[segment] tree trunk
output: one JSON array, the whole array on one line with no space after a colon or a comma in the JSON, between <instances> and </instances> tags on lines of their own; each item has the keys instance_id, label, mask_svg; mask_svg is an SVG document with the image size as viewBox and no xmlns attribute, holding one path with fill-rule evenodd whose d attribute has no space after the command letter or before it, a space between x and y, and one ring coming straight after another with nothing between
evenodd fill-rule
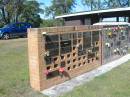
<instances>
[{"instance_id":1,"label":"tree trunk","mask_svg":"<svg viewBox=\"0 0 130 97\"><path fill-rule=\"evenodd\" d=\"M5 12L4 6L3 8L1 8L3 20L4 20L4 23L7 23Z\"/></svg>"},{"instance_id":2,"label":"tree trunk","mask_svg":"<svg viewBox=\"0 0 130 97\"><path fill-rule=\"evenodd\" d=\"M93 6L93 0L91 0L91 5L90 3L91 8L91 12L93 9L92 4Z\"/></svg>"}]
</instances>

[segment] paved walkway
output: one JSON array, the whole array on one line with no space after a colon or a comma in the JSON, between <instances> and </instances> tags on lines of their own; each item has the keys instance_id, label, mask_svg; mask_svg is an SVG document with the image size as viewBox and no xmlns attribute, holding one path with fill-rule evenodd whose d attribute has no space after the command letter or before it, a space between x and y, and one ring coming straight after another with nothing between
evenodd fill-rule
<instances>
[{"instance_id":1,"label":"paved walkway","mask_svg":"<svg viewBox=\"0 0 130 97\"><path fill-rule=\"evenodd\" d=\"M126 55L121 58L106 64L101 66L100 67L96 69L81 75L77 77L73 78L70 80L58 85L56 85L50 88L43 91L42 92L43 94L48 96L51 97L58 97L60 95L70 91L75 87L80 85L91 80L95 77L105 73L118 66L122 64L123 63L128 62L126 61L130 60L130 54Z\"/></svg>"}]
</instances>

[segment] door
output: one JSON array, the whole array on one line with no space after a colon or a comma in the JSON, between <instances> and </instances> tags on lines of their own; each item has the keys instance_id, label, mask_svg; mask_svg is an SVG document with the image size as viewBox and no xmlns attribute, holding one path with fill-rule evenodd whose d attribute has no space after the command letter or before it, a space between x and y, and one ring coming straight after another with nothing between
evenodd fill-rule
<instances>
[{"instance_id":1,"label":"door","mask_svg":"<svg viewBox=\"0 0 130 97\"><path fill-rule=\"evenodd\" d=\"M20 22L19 27L20 32L19 32L21 36L23 36L27 35L27 28L26 24L22 23L21 24Z\"/></svg>"}]
</instances>

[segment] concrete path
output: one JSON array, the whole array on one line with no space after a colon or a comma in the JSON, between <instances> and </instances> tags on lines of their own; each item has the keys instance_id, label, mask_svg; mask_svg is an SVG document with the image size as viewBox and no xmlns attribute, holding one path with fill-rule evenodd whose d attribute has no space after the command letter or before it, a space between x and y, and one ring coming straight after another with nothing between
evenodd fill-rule
<instances>
[{"instance_id":1,"label":"concrete path","mask_svg":"<svg viewBox=\"0 0 130 97\"><path fill-rule=\"evenodd\" d=\"M126 61L130 60L130 54L126 55L121 58L106 64L101 66L100 67L96 69L81 75L77 77L73 78L70 80L58 85L56 85L50 88L43 91L42 92L43 94L48 96L51 97L58 97L60 95L70 91L75 87L85 83L86 82L90 81L91 80L95 77L105 73L118 66L122 64L123 63L128 62Z\"/></svg>"}]
</instances>

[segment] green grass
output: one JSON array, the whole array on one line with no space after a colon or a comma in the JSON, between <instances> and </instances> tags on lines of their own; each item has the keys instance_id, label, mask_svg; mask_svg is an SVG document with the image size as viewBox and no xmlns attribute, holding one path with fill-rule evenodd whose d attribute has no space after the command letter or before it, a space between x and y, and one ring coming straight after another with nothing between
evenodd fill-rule
<instances>
[{"instance_id":1,"label":"green grass","mask_svg":"<svg viewBox=\"0 0 130 97\"><path fill-rule=\"evenodd\" d=\"M0 97L46 97L41 94L37 92L32 89L31 88L29 84L28 62L27 49L27 39L13 39L9 40L0 40ZM130 97L130 61L123 65L118 67L117 68L112 70L112 71L98 77L97 77L93 80L85 84L75 88L73 91L66 94L60 97Z\"/></svg>"},{"instance_id":2,"label":"green grass","mask_svg":"<svg viewBox=\"0 0 130 97\"><path fill-rule=\"evenodd\" d=\"M112 70L112 71L95 78L95 79L85 84L75 88L74 90L62 96L59 97L130 97L130 61L126 63Z\"/></svg>"},{"instance_id":3,"label":"green grass","mask_svg":"<svg viewBox=\"0 0 130 97\"><path fill-rule=\"evenodd\" d=\"M35 92L30 88L29 81L28 65L27 48L27 39L13 39L9 40L0 40L0 97L43 97L43 95L37 92Z\"/></svg>"}]
</instances>

